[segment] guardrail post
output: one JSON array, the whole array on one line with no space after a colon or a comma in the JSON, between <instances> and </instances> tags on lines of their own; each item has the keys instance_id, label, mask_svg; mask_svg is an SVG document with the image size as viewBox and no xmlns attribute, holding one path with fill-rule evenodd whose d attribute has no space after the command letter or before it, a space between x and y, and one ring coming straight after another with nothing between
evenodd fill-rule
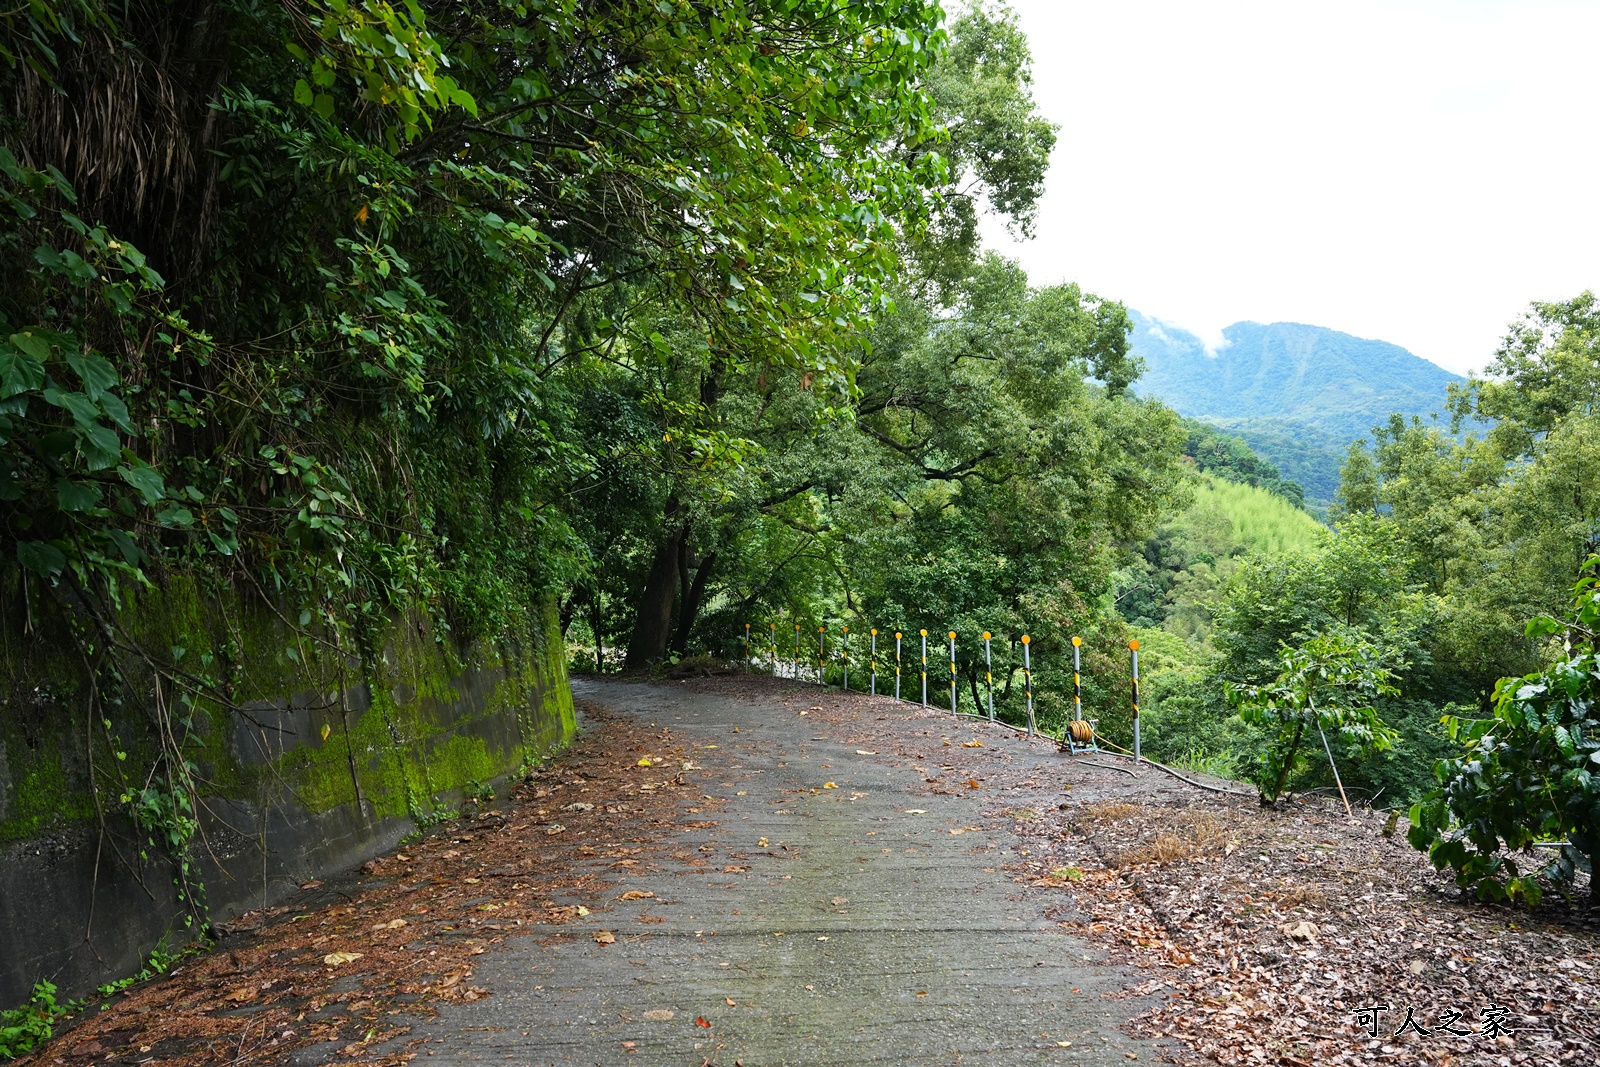
<instances>
[{"instance_id":1,"label":"guardrail post","mask_svg":"<svg viewBox=\"0 0 1600 1067\"><path fill-rule=\"evenodd\" d=\"M1073 720L1082 720L1081 670L1081 662L1080 658L1082 639L1078 635L1071 638L1073 649L1074 708Z\"/></svg>"},{"instance_id":2,"label":"guardrail post","mask_svg":"<svg viewBox=\"0 0 1600 1067\"><path fill-rule=\"evenodd\" d=\"M1025 634L1021 636L1024 652L1024 675L1028 732L1030 738L1036 735L1036 727L1031 679L1031 659L1030 655L1031 637Z\"/></svg>"},{"instance_id":3,"label":"guardrail post","mask_svg":"<svg viewBox=\"0 0 1600 1067\"><path fill-rule=\"evenodd\" d=\"M1131 670L1132 692L1134 753L1136 762L1141 761L1140 712L1139 675L1138 652L1140 646L1138 640L1131 640L1129 644L1131 656Z\"/></svg>"},{"instance_id":4,"label":"guardrail post","mask_svg":"<svg viewBox=\"0 0 1600 1067\"><path fill-rule=\"evenodd\" d=\"M745 631L744 638L744 666L747 671L749 669L751 660L750 649L750 638L751 624L747 622L744 627Z\"/></svg>"},{"instance_id":5,"label":"guardrail post","mask_svg":"<svg viewBox=\"0 0 1600 1067\"><path fill-rule=\"evenodd\" d=\"M982 635L985 645L986 680L987 708L989 720L993 722L995 718L993 699L991 632L985 631Z\"/></svg>"},{"instance_id":6,"label":"guardrail post","mask_svg":"<svg viewBox=\"0 0 1600 1067\"><path fill-rule=\"evenodd\" d=\"M818 630L819 636L818 675L817 683L820 687L824 685L825 681L825 626L819 626Z\"/></svg>"},{"instance_id":7,"label":"guardrail post","mask_svg":"<svg viewBox=\"0 0 1600 1067\"><path fill-rule=\"evenodd\" d=\"M849 691L848 680L849 652L848 647L848 641L849 629L847 625L842 629L843 637L842 652L841 656L842 662L843 679L842 690Z\"/></svg>"},{"instance_id":8,"label":"guardrail post","mask_svg":"<svg viewBox=\"0 0 1600 1067\"><path fill-rule=\"evenodd\" d=\"M901 699L901 679L902 671L901 667L902 661L901 646L903 634L899 632L895 632L895 696L897 700Z\"/></svg>"},{"instance_id":9,"label":"guardrail post","mask_svg":"<svg viewBox=\"0 0 1600 1067\"><path fill-rule=\"evenodd\" d=\"M793 676L797 682L799 678L800 648L801 640L800 635L801 627L798 623L794 625L794 633L795 642L793 664Z\"/></svg>"},{"instance_id":10,"label":"guardrail post","mask_svg":"<svg viewBox=\"0 0 1600 1067\"><path fill-rule=\"evenodd\" d=\"M927 636L928 632L925 628L920 630L921 638L921 673L922 707L927 708Z\"/></svg>"},{"instance_id":11,"label":"guardrail post","mask_svg":"<svg viewBox=\"0 0 1600 1067\"><path fill-rule=\"evenodd\" d=\"M778 676L776 650L776 624L773 623L769 625L769 638L771 669L774 677Z\"/></svg>"},{"instance_id":12,"label":"guardrail post","mask_svg":"<svg viewBox=\"0 0 1600 1067\"><path fill-rule=\"evenodd\" d=\"M878 632L876 628L870 630L871 638L870 661L870 693L875 696L876 672L876 637Z\"/></svg>"},{"instance_id":13,"label":"guardrail post","mask_svg":"<svg viewBox=\"0 0 1600 1067\"><path fill-rule=\"evenodd\" d=\"M950 698L952 715L958 712L957 699L957 685L955 651L956 632L951 630L948 634L949 642L950 668Z\"/></svg>"}]
</instances>

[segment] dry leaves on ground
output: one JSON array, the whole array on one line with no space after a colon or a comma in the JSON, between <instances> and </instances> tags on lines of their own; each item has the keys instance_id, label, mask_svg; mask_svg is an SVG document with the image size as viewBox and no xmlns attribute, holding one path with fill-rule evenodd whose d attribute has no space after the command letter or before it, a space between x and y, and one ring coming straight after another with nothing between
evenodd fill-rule
<instances>
[{"instance_id":1,"label":"dry leaves on ground","mask_svg":"<svg viewBox=\"0 0 1600 1067\"><path fill-rule=\"evenodd\" d=\"M613 883L593 872L609 856L629 856L631 872L665 849L666 828L681 828L674 813L699 795L683 782L684 755L666 731L641 735L591 706L586 712L594 724L562 757L517 789L505 807L438 827L434 835L367 863L354 883L308 882L294 903L217 924L222 939L214 950L194 957L168 977L133 987L103 1010L88 1014L20 1064L78 1067L122 1056L148 1067L283 1063L294 1051L318 1046L317 1061L399 1065L408 1062L406 1015L453 1001L475 1001L489 992L470 983L477 956L507 938L559 928L591 914L578 898L599 906ZM564 823L549 825L550 808L560 806ZM649 892L629 891L622 899L649 899Z\"/></svg>"}]
</instances>

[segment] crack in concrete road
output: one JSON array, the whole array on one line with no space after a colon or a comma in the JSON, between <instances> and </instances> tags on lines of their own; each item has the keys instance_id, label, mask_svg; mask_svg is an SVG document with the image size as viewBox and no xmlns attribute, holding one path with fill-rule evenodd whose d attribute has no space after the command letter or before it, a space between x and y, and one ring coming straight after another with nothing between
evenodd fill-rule
<instances>
[{"instance_id":1,"label":"crack in concrete road","mask_svg":"<svg viewBox=\"0 0 1600 1067\"><path fill-rule=\"evenodd\" d=\"M1019 863L1017 839L1001 826L981 830L985 800L976 795L930 795L915 761L887 752L859 755L845 737L851 727L800 718L777 699L739 698L608 680L574 680L574 694L626 718L668 729L706 765L694 785L720 802L714 825L674 832L683 851L710 845L715 864L625 872L616 893L635 888L657 896L620 903L551 939L515 939L482 958L473 978L494 996L448 1007L413 1029L419 1064L479 1064L767 1067L872 1064L1118 1064L1155 1059L1160 1047L1122 1033L1118 1024L1145 1006L1136 999L1107 1000L1130 976L1100 962L1104 954L1046 921L1004 868ZM1061 767L1056 753L985 726L987 745L1003 746L1016 767L1038 763L1041 775ZM862 701L862 721L885 715L883 706ZM597 945L592 934L615 930L617 944Z\"/></svg>"}]
</instances>

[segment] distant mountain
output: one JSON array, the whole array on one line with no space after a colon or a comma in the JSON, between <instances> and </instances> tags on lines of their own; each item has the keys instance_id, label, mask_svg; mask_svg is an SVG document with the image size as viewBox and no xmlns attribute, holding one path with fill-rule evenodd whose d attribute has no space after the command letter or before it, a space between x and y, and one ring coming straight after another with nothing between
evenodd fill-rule
<instances>
[{"instance_id":1,"label":"distant mountain","mask_svg":"<svg viewBox=\"0 0 1600 1067\"><path fill-rule=\"evenodd\" d=\"M1339 466L1350 441L1370 436L1372 427L1396 412L1426 416L1443 411L1447 385L1464 379L1398 346L1321 327L1292 323L1237 322L1222 331L1226 344L1209 354L1199 336L1133 311L1132 350L1146 361L1147 370L1134 386L1136 392L1162 400L1179 413L1234 432L1306 489L1308 503L1326 505L1337 491Z\"/></svg>"}]
</instances>

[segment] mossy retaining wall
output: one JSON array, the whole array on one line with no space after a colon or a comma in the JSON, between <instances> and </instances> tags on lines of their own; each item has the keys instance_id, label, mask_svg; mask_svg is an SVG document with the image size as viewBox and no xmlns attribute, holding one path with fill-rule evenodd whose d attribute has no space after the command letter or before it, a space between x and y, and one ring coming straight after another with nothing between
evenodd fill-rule
<instances>
[{"instance_id":1,"label":"mossy retaining wall","mask_svg":"<svg viewBox=\"0 0 1600 1067\"><path fill-rule=\"evenodd\" d=\"M300 638L269 608L220 607L180 581L128 609L129 631L146 647L183 650L180 661L216 679L232 708L202 701L189 713L188 752L204 782L200 833L191 848L212 922L273 904L314 878L364 862L476 790L544 757L571 738L575 727L563 647L552 607L532 612L519 637L464 645L435 633L423 615L396 620L369 661ZM7 612L0 678L0 1007L24 1002L36 980L49 979L70 997L137 970L150 950L164 940L173 946L193 936L169 860L138 831L120 797L153 762L149 708L95 706L81 654L67 635L18 626Z\"/></svg>"}]
</instances>

